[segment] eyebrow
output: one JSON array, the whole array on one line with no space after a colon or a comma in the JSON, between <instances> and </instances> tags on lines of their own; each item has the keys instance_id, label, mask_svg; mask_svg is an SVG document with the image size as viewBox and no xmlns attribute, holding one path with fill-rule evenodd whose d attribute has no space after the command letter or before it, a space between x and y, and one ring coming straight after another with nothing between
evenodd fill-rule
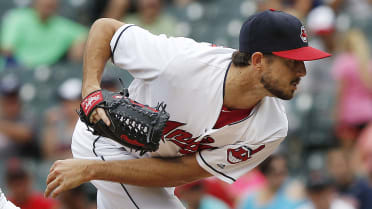
<instances>
[{"instance_id":1,"label":"eyebrow","mask_svg":"<svg viewBox=\"0 0 372 209\"><path fill-rule=\"evenodd\" d=\"M291 67L290 68L295 66L296 64L295 60L288 59L284 59L284 62L287 67Z\"/></svg>"},{"instance_id":2,"label":"eyebrow","mask_svg":"<svg viewBox=\"0 0 372 209\"><path fill-rule=\"evenodd\" d=\"M300 64L302 64L303 61L295 60L287 59L286 58L285 63L288 67L294 67Z\"/></svg>"}]
</instances>

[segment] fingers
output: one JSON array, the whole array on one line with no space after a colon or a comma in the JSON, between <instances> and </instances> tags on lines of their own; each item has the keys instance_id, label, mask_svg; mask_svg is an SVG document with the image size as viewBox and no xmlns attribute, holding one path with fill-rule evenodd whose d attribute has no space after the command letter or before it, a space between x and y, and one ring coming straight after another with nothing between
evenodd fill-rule
<instances>
[{"instance_id":1,"label":"fingers","mask_svg":"<svg viewBox=\"0 0 372 209\"><path fill-rule=\"evenodd\" d=\"M47 187L44 193L45 198L46 197L49 197L52 192L54 193L53 190L54 192L55 188L59 186L60 182L59 183L58 179L52 179L54 180L49 183L47 183Z\"/></svg>"},{"instance_id":2,"label":"fingers","mask_svg":"<svg viewBox=\"0 0 372 209\"><path fill-rule=\"evenodd\" d=\"M107 126L110 126L110 121L105 112L102 108L99 108L95 109L92 113L90 117L90 122L92 123L96 123L100 120L102 119Z\"/></svg>"},{"instance_id":3,"label":"fingers","mask_svg":"<svg viewBox=\"0 0 372 209\"><path fill-rule=\"evenodd\" d=\"M107 126L110 126L110 121L106 114L104 110L100 108L95 109L97 110L100 120L101 118Z\"/></svg>"},{"instance_id":4,"label":"fingers","mask_svg":"<svg viewBox=\"0 0 372 209\"><path fill-rule=\"evenodd\" d=\"M64 185L60 184L59 186L55 188L51 195L51 197L55 198L56 197L63 192L67 190L62 186Z\"/></svg>"},{"instance_id":5,"label":"fingers","mask_svg":"<svg viewBox=\"0 0 372 209\"><path fill-rule=\"evenodd\" d=\"M50 173L47 177L46 184L48 184L55 179L57 175L56 172L52 171L54 172L50 172Z\"/></svg>"},{"instance_id":6,"label":"fingers","mask_svg":"<svg viewBox=\"0 0 372 209\"><path fill-rule=\"evenodd\" d=\"M55 168L57 165L59 161L55 161L57 162L54 162L49 171L49 173L47 177L46 184L48 184L53 180L55 179L57 174L56 173L55 171L54 173Z\"/></svg>"},{"instance_id":7,"label":"fingers","mask_svg":"<svg viewBox=\"0 0 372 209\"><path fill-rule=\"evenodd\" d=\"M97 109L95 109L91 114L90 118L89 119L91 123L97 123L99 121L99 117L97 111Z\"/></svg>"},{"instance_id":8,"label":"fingers","mask_svg":"<svg viewBox=\"0 0 372 209\"><path fill-rule=\"evenodd\" d=\"M61 193L65 191L73 188L83 183L84 183L84 175L81 175L82 171L81 167L81 163L78 163L82 160L66 159L68 160L60 160L55 162L52 166L49 174L46 180L47 187L44 193L46 197L50 196L55 197Z\"/></svg>"},{"instance_id":9,"label":"fingers","mask_svg":"<svg viewBox=\"0 0 372 209\"><path fill-rule=\"evenodd\" d=\"M60 181L60 178L57 178L49 184L48 184L46 189L44 193L44 196L47 197L51 196L52 198L56 198L58 195L67 190L64 185L63 182Z\"/></svg>"}]
</instances>

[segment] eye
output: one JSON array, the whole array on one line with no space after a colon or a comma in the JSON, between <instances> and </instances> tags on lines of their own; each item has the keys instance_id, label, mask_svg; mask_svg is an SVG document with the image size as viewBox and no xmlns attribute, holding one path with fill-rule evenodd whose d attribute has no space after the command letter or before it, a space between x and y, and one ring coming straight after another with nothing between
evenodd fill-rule
<instances>
[{"instance_id":1,"label":"eye","mask_svg":"<svg viewBox=\"0 0 372 209\"><path fill-rule=\"evenodd\" d=\"M296 61L294 60L287 60L286 64L290 69L291 67L291 69L295 67L296 63Z\"/></svg>"}]
</instances>

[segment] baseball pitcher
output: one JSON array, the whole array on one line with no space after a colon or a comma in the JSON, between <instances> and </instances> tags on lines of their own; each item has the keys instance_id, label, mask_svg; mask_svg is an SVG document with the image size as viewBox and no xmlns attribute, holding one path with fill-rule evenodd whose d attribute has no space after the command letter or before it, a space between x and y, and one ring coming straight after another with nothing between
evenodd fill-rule
<instances>
[{"instance_id":1,"label":"baseball pitcher","mask_svg":"<svg viewBox=\"0 0 372 209\"><path fill-rule=\"evenodd\" d=\"M98 19L91 28L84 56L82 100L79 120L72 137L72 151L75 158L55 162L47 179L47 188L44 195L55 197L62 192L89 181L93 183L98 190L97 203L99 209L138 208L185 208L174 195L174 187L207 177L215 176L224 181L231 183L256 166L274 151L287 135L288 123L286 115L281 99L288 100L292 98L301 78L307 74L303 61L321 59L331 55L308 46L308 39L305 28L297 18L281 11L268 10L249 17L241 27L238 50L220 47L207 43L199 43L189 38L157 36L135 25L126 24L112 19ZM101 91L100 82L105 64L110 59L116 65L128 71L135 78L127 91L113 92Z\"/></svg>"}]
</instances>

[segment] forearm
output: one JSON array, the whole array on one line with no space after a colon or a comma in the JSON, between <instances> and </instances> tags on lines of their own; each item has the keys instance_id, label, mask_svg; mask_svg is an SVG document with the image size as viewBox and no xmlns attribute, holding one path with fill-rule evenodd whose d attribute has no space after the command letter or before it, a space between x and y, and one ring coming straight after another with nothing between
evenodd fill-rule
<instances>
[{"instance_id":1,"label":"forearm","mask_svg":"<svg viewBox=\"0 0 372 209\"><path fill-rule=\"evenodd\" d=\"M84 54L83 65L83 82L82 97L84 97L94 90L100 89L100 83L102 74L106 63L111 55L110 42L115 32L118 28L124 24L124 23L111 19L103 18L96 21L92 26L90 30Z\"/></svg>"},{"instance_id":2,"label":"forearm","mask_svg":"<svg viewBox=\"0 0 372 209\"><path fill-rule=\"evenodd\" d=\"M86 168L91 171L90 180L105 180L140 186L151 187L172 187L185 184L211 175L199 166L194 155L185 157L168 159L160 158L149 158L128 160L112 161L97 161Z\"/></svg>"},{"instance_id":3,"label":"forearm","mask_svg":"<svg viewBox=\"0 0 372 209\"><path fill-rule=\"evenodd\" d=\"M14 123L5 121L0 121L0 132L4 134L10 138L14 140L18 143L25 143L31 140L32 138L32 131L30 127L26 126L23 124Z\"/></svg>"}]
</instances>

